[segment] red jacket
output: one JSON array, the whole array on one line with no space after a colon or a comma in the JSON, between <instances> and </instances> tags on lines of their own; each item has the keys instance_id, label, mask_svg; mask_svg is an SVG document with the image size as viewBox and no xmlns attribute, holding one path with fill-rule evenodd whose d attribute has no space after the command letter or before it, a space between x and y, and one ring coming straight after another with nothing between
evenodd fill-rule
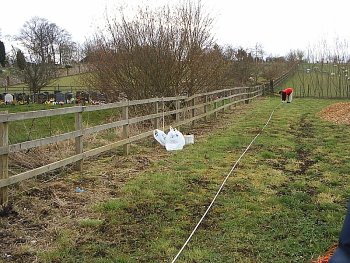
<instances>
[{"instance_id":1,"label":"red jacket","mask_svg":"<svg viewBox=\"0 0 350 263\"><path fill-rule=\"evenodd\" d=\"M286 93L286 95L290 95L293 91L293 88L287 88L282 91Z\"/></svg>"}]
</instances>

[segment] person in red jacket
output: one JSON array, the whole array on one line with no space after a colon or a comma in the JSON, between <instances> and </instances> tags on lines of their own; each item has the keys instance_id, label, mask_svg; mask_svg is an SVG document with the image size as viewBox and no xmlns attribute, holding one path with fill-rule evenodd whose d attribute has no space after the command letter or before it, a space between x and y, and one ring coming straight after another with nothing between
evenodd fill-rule
<instances>
[{"instance_id":1,"label":"person in red jacket","mask_svg":"<svg viewBox=\"0 0 350 263\"><path fill-rule=\"evenodd\" d=\"M289 88L291 87L287 88L283 90L279 91L279 95L280 93L281 95L282 102L288 101L286 102L289 103L292 101L293 88Z\"/></svg>"}]
</instances>

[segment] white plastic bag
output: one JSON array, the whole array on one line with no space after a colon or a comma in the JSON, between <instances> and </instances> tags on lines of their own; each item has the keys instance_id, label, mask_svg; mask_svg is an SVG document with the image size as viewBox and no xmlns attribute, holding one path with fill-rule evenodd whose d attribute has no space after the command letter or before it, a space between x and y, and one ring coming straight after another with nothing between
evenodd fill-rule
<instances>
[{"instance_id":1,"label":"white plastic bag","mask_svg":"<svg viewBox=\"0 0 350 263\"><path fill-rule=\"evenodd\" d=\"M153 132L154 138L163 146L165 146L165 141L166 135L162 130L156 129Z\"/></svg>"},{"instance_id":2,"label":"white plastic bag","mask_svg":"<svg viewBox=\"0 0 350 263\"><path fill-rule=\"evenodd\" d=\"M182 150L184 145L185 145L185 139L182 133L176 129L173 129L171 126L169 131L165 138L165 144L166 150L170 151L177 150Z\"/></svg>"}]
</instances>

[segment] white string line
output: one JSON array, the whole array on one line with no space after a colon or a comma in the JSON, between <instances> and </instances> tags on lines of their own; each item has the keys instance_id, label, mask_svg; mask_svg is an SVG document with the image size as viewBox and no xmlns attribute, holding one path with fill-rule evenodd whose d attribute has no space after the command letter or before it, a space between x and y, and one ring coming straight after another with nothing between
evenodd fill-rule
<instances>
[{"instance_id":1,"label":"white string line","mask_svg":"<svg viewBox=\"0 0 350 263\"><path fill-rule=\"evenodd\" d=\"M270 116L265 124L261 130L253 139L240 156L227 175L221 185L213 199L203 215L184 244L177 254L171 262L172 263L174 263L178 258L191 239L194 234L201 223L209 211L222 189L231 174L236 167L238 163L261 133L266 128L270 121L274 112L281 104L280 104L276 106L276 108L271 112Z\"/></svg>"}]
</instances>

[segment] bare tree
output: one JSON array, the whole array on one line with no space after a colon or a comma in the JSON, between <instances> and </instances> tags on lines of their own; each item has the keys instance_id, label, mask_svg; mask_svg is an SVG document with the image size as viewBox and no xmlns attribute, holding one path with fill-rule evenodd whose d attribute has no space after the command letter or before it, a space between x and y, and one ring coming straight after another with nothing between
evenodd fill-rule
<instances>
[{"instance_id":1,"label":"bare tree","mask_svg":"<svg viewBox=\"0 0 350 263\"><path fill-rule=\"evenodd\" d=\"M264 62L264 51L262 45L258 43L257 42L253 50L252 51L254 59L254 64L252 65L253 69L252 72L255 86L256 85L258 84L259 75L260 77L263 70Z\"/></svg>"},{"instance_id":2,"label":"bare tree","mask_svg":"<svg viewBox=\"0 0 350 263\"><path fill-rule=\"evenodd\" d=\"M56 69L55 71L54 65L46 63L41 63L27 62L27 63L23 71L22 71L25 82L27 83L29 88L31 92L35 93L39 93L43 87L47 86L51 80L55 77Z\"/></svg>"},{"instance_id":3,"label":"bare tree","mask_svg":"<svg viewBox=\"0 0 350 263\"><path fill-rule=\"evenodd\" d=\"M64 43L64 41L59 47L59 52L60 64L67 65L71 65L74 60L74 54L76 51L76 43L72 42L68 42Z\"/></svg>"},{"instance_id":4,"label":"bare tree","mask_svg":"<svg viewBox=\"0 0 350 263\"><path fill-rule=\"evenodd\" d=\"M33 57L39 57L42 63L48 62L49 56L49 42L48 33L47 29L49 25L49 23L46 19L37 17L33 17L31 20L26 22L20 31L20 33L16 39L20 41L32 58Z\"/></svg>"},{"instance_id":5,"label":"bare tree","mask_svg":"<svg viewBox=\"0 0 350 263\"><path fill-rule=\"evenodd\" d=\"M55 64L58 56L61 63L61 57L62 53L59 48L63 45L68 46L72 45L71 37L69 33L65 30L59 27L54 23L49 22L46 18L34 17L25 23L20 31L20 34L16 38L16 40L19 40L31 58L35 58L36 61L40 60L40 62L45 63L51 63Z\"/></svg>"},{"instance_id":6,"label":"bare tree","mask_svg":"<svg viewBox=\"0 0 350 263\"><path fill-rule=\"evenodd\" d=\"M265 59L265 62L262 69L261 75L265 80L270 81L275 79L279 77L284 73L288 71L289 67L285 57L274 57L271 55Z\"/></svg>"},{"instance_id":7,"label":"bare tree","mask_svg":"<svg viewBox=\"0 0 350 263\"><path fill-rule=\"evenodd\" d=\"M70 35L66 30L62 29L55 24L50 22L46 18L33 17L32 19L26 22L20 31L20 34L15 39L20 41L25 50L22 54L26 54L26 62L20 71L24 81L28 84L30 91L35 93L38 92L52 80L56 75L57 68L56 67L57 57L61 64L64 56L65 61L71 58L71 55L66 55L73 52L65 50L72 47L73 45L70 39Z\"/></svg>"},{"instance_id":8,"label":"bare tree","mask_svg":"<svg viewBox=\"0 0 350 263\"><path fill-rule=\"evenodd\" d=\"M57 52L59 57L58 60L59 64L66 64L62 61L62 57L67 57L67 52L68 54L72 52L73 51L69 49L75 44L71 41L71 36L66 30L59 27L55 24L54 23L50 23L47 28L47 32L50 48L50 56L53 63L56 64L56 58Z\"/></svg>"},{"instance_id":9,"label":"bare tree","mask_svg":"<svg viewBox=\"0 0 350 263\"><path fill-rule=\"evenodd\" d=\"M237 49L236 49L232 63L232 72L235 79L238 83L236 84L241 85L245 85L249 78L253 73L253 66L254 60L252 54L246 50L241 47Z\"/></svg>"},{"instance_id":10,"label":"bare tree","mask_svg":"<svg viewBox=\"0 0 350 263\"><path fill-rule=\"evenodd\" d=\"M60 35L57 39L57 47L59 55L59 64L65 64L63 65L71 64L73 59L73 54L75 51L76 47L76 43L71 41L71 36L64 30L62 30Z\"/></svg>"},{"instance_id":11,"label":"bare tree","mask_svg":"<svg viewBox=\"0 0 350 263\"><path fill-rule=\"evenodd\" d=\"M83 62L85 55L84 46L78 43L74 45L74 48L72 54L72 61L73 63L78 65L78 73L81 73L81 67L84 63Z\"/></svg>"},{"instance_id":12,"label":"bare tree","mask_svg":"<svg viewBox=\"0 0 350 263\"><path fill-rule=\"evenodd\" d=\"M116 100L121 92L130 99L134 99L155 96L166 96L184 93L192 94L201 89L208 89L215 84L220 85L219 77L224 71L224 60L218 48L214 48L213 38L211 34L211 25L213 20L204 11L200 2L196 4L189 1L174 7L165 6L159 9L152 10L147 7L139 8L136 15L129 20L122 9L119 16L107 18L106 31L97 35L87 46L88 53L86 57L90 64L92 72L87 80L88 85L106 92L112 100Z\"/></svg>"}]
</instances>

